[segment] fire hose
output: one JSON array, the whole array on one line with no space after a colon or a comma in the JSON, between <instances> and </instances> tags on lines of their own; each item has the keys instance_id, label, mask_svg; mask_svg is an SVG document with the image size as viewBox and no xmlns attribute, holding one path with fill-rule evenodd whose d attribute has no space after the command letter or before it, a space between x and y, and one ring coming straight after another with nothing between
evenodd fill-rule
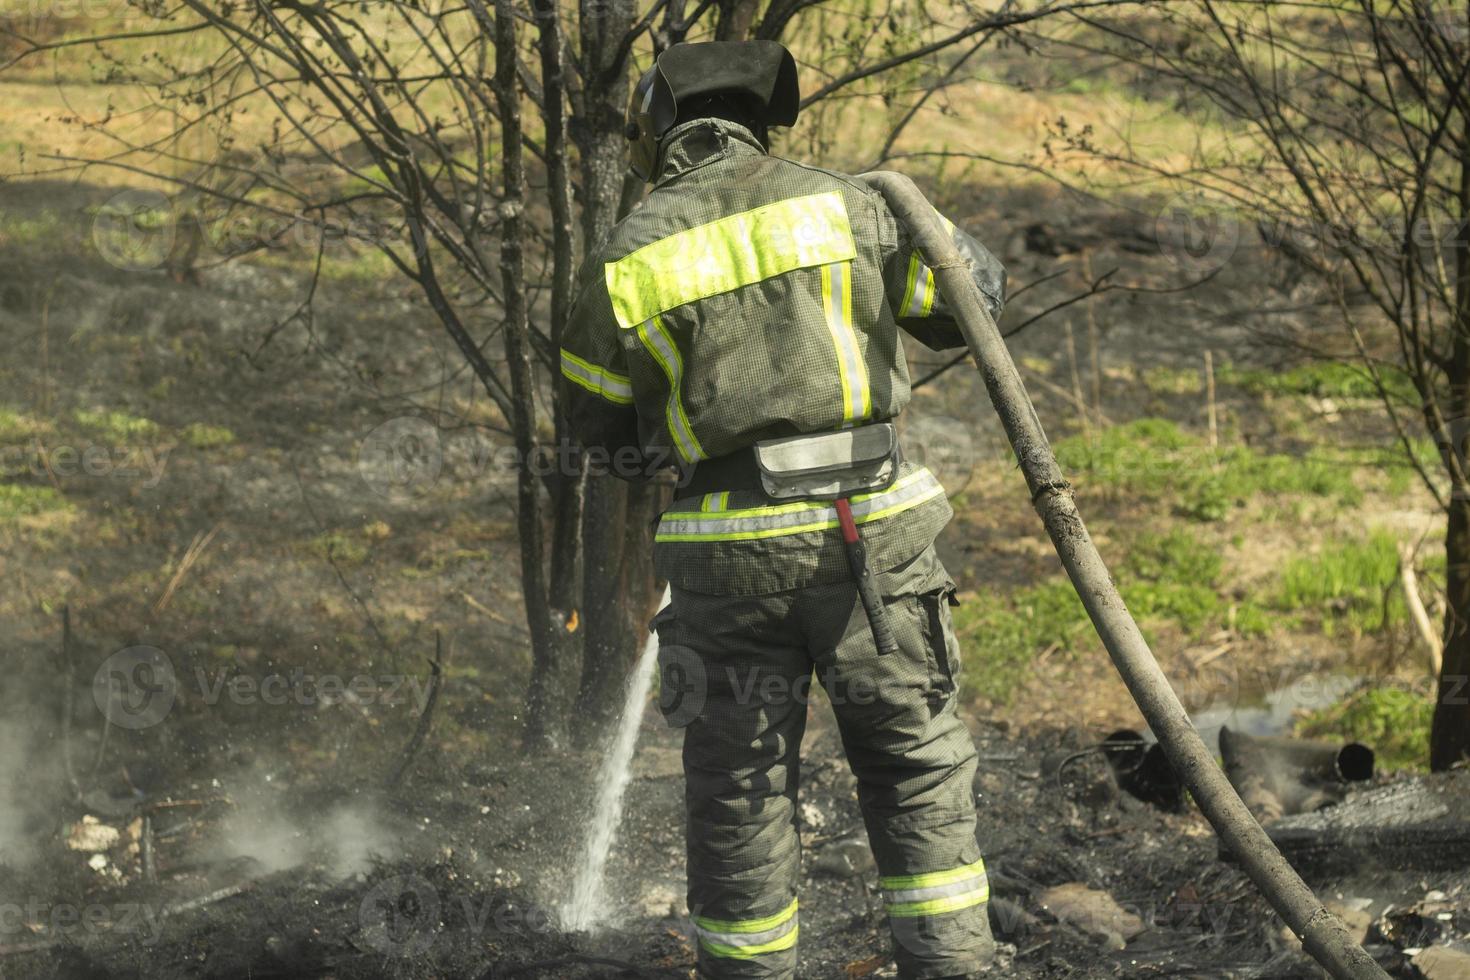
<instances>
[{"instance_id":1,"label":"fire hose","mask_svg":"<svg viewBox=\"0 0 1470 980\"><path fill-rule=\"evenodd\" d=\"M1139 709L1207 820L1254 884L1317 961L1337 980L1387 980L1387 974L1352 937L1343 923L1321 903L1253 817L1203 743L1123 601L1084 524L1031 401L1008 350L963 259L929 201L908 177L892 172L874 172L862 178L883 196L899 223L908 230L959 325L1026 480L1033 503L1094 626Z\"/></svg>"}]
</instances>

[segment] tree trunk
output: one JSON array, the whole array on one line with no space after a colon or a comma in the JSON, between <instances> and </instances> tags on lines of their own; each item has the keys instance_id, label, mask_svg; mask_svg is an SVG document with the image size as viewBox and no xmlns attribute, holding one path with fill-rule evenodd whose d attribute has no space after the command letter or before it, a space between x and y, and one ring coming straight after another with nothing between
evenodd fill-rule
<instances>
[{"instance_id":1,"label":"tree trunk","mask_svg":"<svg viewBox=\"0 0 1470 980\"><path fill-rule=\"evenodd\" d=\"M1430 741L1430 766L1433 771L1442 771L1470 756L1470 488L1455 483L1451 488L1446 539L1447 576L1444 648ZM1452 411L1457 422L1470 418L1470 149L1461 148L1459 197L1460 216L1455 259L1456 280L1452 359L1449 378ZM1440 449L1462 454L1463 444Z\"/></svg>"},{"instance_id":2,"label":"tree trunk","mask_svg":"<svg viewBox=\"0 0 1470 980\"><path fill-rule=\"evenodd\" d=\"M572 187L568 168L566 84L561 16L557 0L532 0L538 31L538 51L541 63L548 203L550 208L553 261L549 332L552 349L552 403L555 452L546 481L552 500L552 520L549 595L558 665L572 662L582 635L577 609L581 601L580 573L582 511L585 488L585 459L575 450L561 399L555 362L573 294L576 258L573 231Z\"/></svg>"},{"instance_id":3,"label":"tree trunk","mask_svg":"<svg viewBox=\"0 0 1470 980\"><path fill-rule=\"evenodd\" d=\"M591 744L600 736L620 699L621 684L646 634L646 615L653 602L655 585L651 572L653 489L631 486L607 475L587 478L583 507L583 661L577 701L575 738L579 744ZM623 124L628 85L621 63L620 40L633 24L634 7L628 3L582 0L580 26L582 76L588 80L582 90L578 115L572 121L571 131L581 158L583 235L589 251L604 238L620 214L626 168Z\"/></svg>"},{"instance_id":4,"label":"tree trunk","mask_svg":"<svg viewBox=\"0 0 1470 980\"><path fill-rule=\"evenodd\" d=\"M532 649L532 669L527 697L524 735L526 748L544 748L558 741L560 714L554 704L557 658L544 564L545 540L540 502L541 482L536 473L537 456L535 390L529 350L529 315L525 296L524 239L524 183L518 84L516 74L516 23L512 0L496 0L494 21L496 61L494 87L502 129L504 197L500 210L502 219L500 260L505 312L503 338L512 395L512 426L517 453L517 512L523 592Z\"/></svg>"},{"instance_id":5,"label":"tree trunk","mask_svg":"<svg viewBox=\"0 0 1470 980\"><path fill-rule=\"evenodd\" d=\"M1470 662L1470 501L1456 499L1451 502L1446 539L1447 570L1443 657L1430 740L1430 766L1433 771L1443 771L1470 755Z\"/></svg>"},{"instance_id":6,"label":"tree trunk","mask_svg":"<svg viewBox=\"0 0 1470 980\"><path fill-rule=\"evenodd\" d=\"M749 37L758 7L758 0L721 0L718 5L718 15L714 40L727 41L743 41Z\"/></svg>"},{"instance_id":7,"label":"tree trunk","mask_svg":"<svg viewBox=\"0 0 1470 980\"><path fill-rule=\"evenodd\" d=\"M583 746L595 741L609 720L616 700L612 697L633 650L631 623L626 614L624 584L622 580L625 529L628 515L628 484L606 476L589 477L584 512L583 544L584 550L584 607L586 630L583 640L583 661L577 698L576 723L572 738Z\"/></svg>"}]
</instances>

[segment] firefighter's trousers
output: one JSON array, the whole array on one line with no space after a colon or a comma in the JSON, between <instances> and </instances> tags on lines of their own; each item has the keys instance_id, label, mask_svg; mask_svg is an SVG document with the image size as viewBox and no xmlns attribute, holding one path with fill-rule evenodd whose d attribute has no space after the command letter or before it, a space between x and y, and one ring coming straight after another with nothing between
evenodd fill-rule
<instances>
[{"instance_id":1,"label":"firefighter's trousers","mask_svg":"<svg viewBox=\"0 0 1470 980\"><path fill-rule=\"evenodd\" d=\"M800 846L796 825L799 755L814 675L833 705L849 762L858 780L861 806L878 870L901 976L914 979L959 976L981 969L994 951L987 918L988 882L975 835L973 740L956 712L955 685L960 659L948 608L955 587L931 548L878 577L900 653L879 656L854 585L846 581L760 596L715 596L674 589L671 605L654 621L660 640L660 706L670 724L685 728L683 760L686 777L688 902L698 943L700 976L711 980L796 977Z\"/></svg>"}]
</instances>

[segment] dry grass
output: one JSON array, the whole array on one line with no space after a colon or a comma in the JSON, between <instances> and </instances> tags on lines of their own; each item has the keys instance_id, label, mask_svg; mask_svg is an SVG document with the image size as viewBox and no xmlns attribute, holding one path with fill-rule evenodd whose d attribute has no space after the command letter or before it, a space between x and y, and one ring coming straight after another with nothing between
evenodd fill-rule
<instances>
[{"instance_id":1,"label":"dry grass","mask_svg":"<svg viewBox=\"0 0 1470 980\"><path fill-rule=\"evenodd\" d=\"M982 48L945 92L930 100L909 124L895 147L900 168L938 183L959 180L980 184L1045 180L1026 168L1042 162L1043 145L1062 119L1073 133L1089 127L1100 144L1124 140L1151 162L1170 167L1229 135L1178 112L1167 103L1149 101L1096 66L1079 66L1074 59L1037 59L1011 49ZM0 74L0 174L35 174L57 166L43 154L102 160L130 146L153 146L203 164L223 157L219 134L196 124L181 141L170 138L184 122L197 118L206 108L177 109L178 101L160 99L157 85L109 82L113 66L91 46L76 46L28 59ZM834 167L854 169L870 165L911 98L953 58L953 52L856 85L809 111L793 132L781 139L781 150ZM127 71L164 81L164 64L191 69L221 56L222 40L210 33L109 44L108 51ZM852 57L875 57L858 41L835 43L822 32L841 32L848 14L840 6L822 17L811 17L792 40L809 91L843 69ZM236 155L268 145L306 156L309 148L297 139L278 140L273 132L281 113L262 96L245 94L230 125ZM74 38L98 31L137 30L154 23L136 15L75 17L35 33ZM1048 165L1104 186L1123 182L1123 169L1073 154L1050 159ZM371 12L408 67L427 68L427 57L403 26ZM85 179L105 185L148 185L147 178L121 169L93 167ZM446 86L438 84L419 93L429 114L452 119L454 106ZM319 117L312 122L326 146L350 147L351 133ZM143 158L133 161L181 177L192 165ZM914 44L936 33L931 29L910 39ZM108 12L99 0L85 10ZM525 115L535 137L535 112ZM648 53L639 51L633 60L643 64ZM945 159L927 154L963 155Z\"/></svg>"}]
</instances>

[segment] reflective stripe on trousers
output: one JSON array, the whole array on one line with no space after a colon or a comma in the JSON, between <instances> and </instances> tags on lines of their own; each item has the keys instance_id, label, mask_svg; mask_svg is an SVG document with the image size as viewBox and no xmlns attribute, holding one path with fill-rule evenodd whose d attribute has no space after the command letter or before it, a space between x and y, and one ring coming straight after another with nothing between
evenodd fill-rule
<instances>
[{"instance_id":1,"label":"reflective stripe on trousers","mask_svg":"<svg viewBox=\"0 0 1470 980\"><path fill-rule=\"evenodd\" d=\"M959 868L938 872L881 878L880 883L888 913L891 917L910 917L945 914L988 902L989 888L984 862L981 860Z\"/></svg>"},{"instance_id":2,"label":"reflective stripe on trousers","mask_svg":"<svg viewBox=\"0 0 1470 980\"><path fill-rule=\"evenodd\" d=\"M798 941L798 901L794 899L783 910L770 916L745 920L717 920L694 916L693 920L702 948L711 956L719 958L748 959L770 953L792 949Z\"/></svg>"}]
</instances>

